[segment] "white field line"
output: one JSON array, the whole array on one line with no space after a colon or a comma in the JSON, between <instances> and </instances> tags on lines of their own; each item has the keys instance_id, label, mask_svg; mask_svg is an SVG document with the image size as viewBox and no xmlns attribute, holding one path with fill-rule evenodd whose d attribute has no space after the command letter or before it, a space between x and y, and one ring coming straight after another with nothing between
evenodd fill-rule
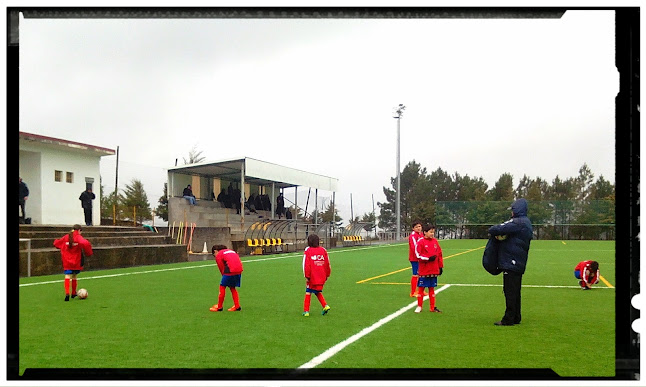
<instances>
[{"instance_id":1,"label":"white field line","mask_svg":"<svg viewBox=\"0 0 646 387\"><path fill-rule=\"evenodd\" d=\"M352 343L356 341L397 317L409 310L417 306L417 300L389 315L381 319L372 325L362 330L356 334L330 348L299 367L299 369L305 369L314 368L333 356ZM447 284L435 290L436 294L446 289L451 286L451 284ZM428 296L424 296L424 300L428 300Z\"/></svg>"},{"instance_id":2,"label":"white field line","mask_svg":"<svg viewBox=\"0 0 646 387\"><path fill-rule=\"evenodd\" d=\"M209 267L217 265L214 263L186 267L166 268L162 269L138 271L132 272L112 274L101 275L89 277L82 277L81 280L98 279L117 277L133 275L154 273L190 269ZM265 261L284 259L298 257L302 257L302 253L294 254L275 257L271 257L258 259L244 260L241 262L246 263ZM391 244L383 244L385 245L371 246L355 249L349 249L329 252L330 255L352 251L380 248L394 246ZM62 278L61 280L57 280L37 282L22 284L18 286L22 287L40 285L65 282Z\"/></svg>"},{"instance_id":3,"label":"white field line","mask_svg":"<svg viewBox=\"0 0 646 387\"><path fill-rule=\"evenodd\" d=\"M527 285L523 284L521 288L575 288L577 289L581 287L577 285L576 286L554 285ZM452 286L475 287L502 287L502 284L451 284ZM595 285L594 289L615 289L613 288L600 286L596 287Z\"/></svg>"}]
</instances>

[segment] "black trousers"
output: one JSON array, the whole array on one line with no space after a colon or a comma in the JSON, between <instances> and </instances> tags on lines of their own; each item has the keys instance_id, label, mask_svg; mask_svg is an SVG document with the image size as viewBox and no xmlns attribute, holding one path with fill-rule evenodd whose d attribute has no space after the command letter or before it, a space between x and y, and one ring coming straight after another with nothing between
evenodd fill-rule
<instances>
[{"instance_id":1,"label":"black trousers","mask_svg":"<svg viewBox=\"0 0 646 387\"><path fill-rule=\"evenodd\" d=\"M501 321L504 324L518 324L521 320L521 297L522 275L523 274L509 271L505 271L503 274L503 291L505 296L506 308L505 313Z\"/></svg>"},{"instance_id":2,"label":"black trousers","mask_svg":"<svg viewBox=\"0 0 646 387\"><path fill-rule=\"evenodd\" d=\"M26 215L25 214L25 201L20 199L19 204L21 211L23 221L24 220Z\"/></svg>"},{"instance_id":3,"label":"black trousers","mask_svg":"<svg viewBox=\"0 0 646 387\"><path fill-rule=\"evenodd\" d=\"M91 207L89 208L84 208L85 220L86 227L87 226L91 226L92 224L92 209Z\"/></svg>"}]
</instances>

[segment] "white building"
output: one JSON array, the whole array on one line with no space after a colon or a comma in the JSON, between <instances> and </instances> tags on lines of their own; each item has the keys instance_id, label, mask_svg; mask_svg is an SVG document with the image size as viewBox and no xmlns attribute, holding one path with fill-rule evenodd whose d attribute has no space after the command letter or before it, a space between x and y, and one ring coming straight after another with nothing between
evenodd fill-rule
<instances>
[{"instance_id":1,"label":"white building","mask_svg":"<svg viewBox=\"0 0 646 387\"><path fill-rule=\"evenodd\" d=\"M114 150L76 142L23 132L19 132L19 175L27 185L30 192L26 204L26 217L31 218L33 224L63 225L84 224L84 213L78 196L90 186L97 197L93 202L93 225L100 225L100 157L117 154Z\"/></svg>"}]
</instances>

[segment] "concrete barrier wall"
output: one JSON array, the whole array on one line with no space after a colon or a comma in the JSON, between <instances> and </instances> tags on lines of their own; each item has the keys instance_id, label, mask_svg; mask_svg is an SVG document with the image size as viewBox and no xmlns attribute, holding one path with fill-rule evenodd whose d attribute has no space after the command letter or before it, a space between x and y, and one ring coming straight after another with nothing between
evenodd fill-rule
<instances>
[{"instance_id":1,"label":"concrete barrier wall","mask_svg":"<svg viewBox=\"0 0 646 387\"><path fill-rule=\"evenodd\" d=\"M156 246L122 246L100 247L93 249L94 254L86 258L84 271L88 271L138 266L182 262L188 262L188 256L185 245L158 245ZM29 253L24 250L19 252L19 277L47 275L63 273L61 255L59 249L40 249ZM28 260L32 266L28 269Z\"/></svg>"}]
</instances>

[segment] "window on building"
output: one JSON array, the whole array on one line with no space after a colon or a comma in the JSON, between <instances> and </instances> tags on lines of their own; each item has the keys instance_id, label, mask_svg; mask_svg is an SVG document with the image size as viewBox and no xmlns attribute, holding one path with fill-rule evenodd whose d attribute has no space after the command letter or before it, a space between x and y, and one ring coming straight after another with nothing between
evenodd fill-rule
<instances>
[{"instance_id":1,"label":"window on building","mask_svg":"<svg viewBox=\"0 0 646 387\"><path fill-rule=\"evenodd\" d=\"M66 172L66 182L69 183L73 183L73 173L71 172Z\"/></svg>"},{"instance_id":2,"label":"window on building","mask_svg":"<svg viewBox=\"0 0 646 387\"><path fill-rule=\"evenodd\" d=\"M55 181L57 182L61 182L62 180L62 171L55 170Z\"/></svg>"}]
</instances>

